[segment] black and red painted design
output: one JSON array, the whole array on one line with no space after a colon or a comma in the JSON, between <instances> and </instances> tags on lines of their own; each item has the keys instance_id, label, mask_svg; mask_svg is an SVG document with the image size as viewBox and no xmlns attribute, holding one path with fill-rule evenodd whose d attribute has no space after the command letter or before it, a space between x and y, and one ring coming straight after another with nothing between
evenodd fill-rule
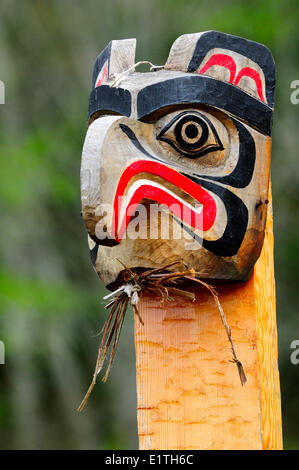
<instances>
[{"instance_id":1,"label":"black and red painted design","mask_svg":"<svg viewBox=\"0 0 299 470\"><path fill-rule=\"evenodd\" d=\"M189 224L194 228L199 230L206 231L210 229L215 221L216 213L216 204L213 198L202 186L194 182L188 177L166 165L156 161L142 160L133 163L126 168L121 177L118 185L114 199L114 216L113 235L118 242L120 242L131 218L134 213L137 206L143 199L147 199L155 201L168 207L176 216L180 218L185 216ZM164 180L178 186L202 205L202 214L198 212L165 189L158 186L149 181L145 184L140 184L133 193L126 205L125 214L120 221L120 208L123 196L129 182L135 175L141 173L159 176ZM128 130L123 128L125 133Z\"/></svg>"},{"instance_id":2,"label":"black and red painted design","mask_svg":"<svg viewBox=\"0 0 299 470\"><path fill-rule=\"evenodd\" d=\"M121 80L117 87L112 87L109 81L110 44L96 60L93 78L93 88L90 96L89 111L90 122L102 115L119 115L120 140L130 144L130 149L115 186L111 185L111 200L113 211L109 241L97 239L94 233L90 234L98 245L111 246L111 238L120 246L132 216L139 203L145 199L167 206L173 217L184 230L208 252L225 263L232 257L234 263L242 265L244 249L240 249L249 230L257 240L249 245L253 255L246 253L247 265L239 276L236 270L226 278L246 278L260 251L265 218L256 215L257 202L267 193L268 175L264 174L262 186L255 181L266 166L260 162L264 158L271 134L275 81L275 65L270 51L263 45L227 34L211 31L191 36L186 54L189 58L185 65L170 63L179 47L180 37L172 55L163 71L139 75L140 83L134 73ZM153 133L156 142L154 146L147 142L134 130L136 121L155 127L162 117L164 125ZM215 122L219 112L228 119L231 135L224 143ZM210 170L206 163L211 155L217 163L217 156L224 155L230 163L220 171ZM218 237L212 236L221 209L223 226ZM194 206L175 192L175 187L194 202ZM257 153L257 138L262 150ZM129 118L126 122L121 121L122 116ZM93 255L98 251L97 247L92 250ZM195 203L199 203L200 209L196 209ZM180 155L183 163L178 163ZM170 158L172 151L175 158ZM214 258L207 258L211 263Z\"/></svg>"},{"instance_id":3,"label":"black and red painted design","mask_svg":"<svg viewBox=\"0 0 299 470\"><path fill-rule=\"evenodd\" d=\"M227 55L226 65L230 70L230 84L239 85L242 77L247 75L255 81L260 93L262 92L262 81L265 80L265 96L259 95L260 99L271 107L274 107L274 96L276 77L275 64L271 53L267 47L259 43L235 36L215 31L209 31L201 34L200 38L196 42L193 54L188 66L188 72L206 73L208 69L206 59L209 52L221 49L224 53L219 55ZM252 67L246 67L245 63L250 61ZM215 55L218 61L217 55L213 53L215 61ZM238 66L240 70L236 74ZM223 66L225 64L218 64Z\"/></svg>"},{"instance_id":4,"label":"black and red painted design","mask_svg":"<svg viewBox=\"0 0 299 470\"><path fill-rule=\"evenodd\" d=\"M229 175L219 176L190 175L173 169L160 161L153 155L149 154L142 146L131 129L121 123L120 127L138 150L153 160L152 162L142 160L135 162L127 168L122 175L115 195L114 212L114 235L119 242L137 205L142 199L147 198L167 206L170 210L173 206L181 209L178 213L179 220L185 230L206 249L219 256L233 256L238 252L247 228L248 216L248 211L243 201L224 185L234 188L244 188L249 185L253 175L255 160L255 146L253 138L243 125L236 120L233 120L239 135L239 153L237 165ZM127 205L126 214L118 232L115 228L119 226L120 198L123 194L131 178L138 173L146 173L158 175L182 189L202 205L201 218L193 211L190 216L189 211L183 208L181 202L177 197L170 195L168 191L157 189L153 185L139 186ZM223 234L218 240L212 241L202 239L185 224L183 218L184 214L189 226L207 233L215 223L217 208L213 195L217 195L224 203L227 216L227 223Z\"/></svg>"},{"instance_id":5,"label":"black and red painted design","mask_svg":"<svg viewBox=\"0 0 299 470\"><path fill-rule=\"evenodd\" d=\"M216 66L220 66L224 67L228 69L230 73L230 79L229 81L231 84L238 85L240 81L243 77L249 77L255 82L256 86L256 90L259 97L265 103L265 97L264 97L262 80L259 72L252 67L244 67L237 73L237 66L234 58L227 54L213 54L208 60L203 67L201 67L198 73L204 74L212 67Z\"/></svg>"},{"instance_id":6,"label":"black and red painted design","mask_svg":"<svg viewBox=\"0 0 299 470\"><path fill-rule=\"evenodd\" d=\"M94 67L92 81L92 89L97 88L97 87L102 85L108 81L109 77L109 65L111 53L112 43L110 42L107 46L97 58Z\"/></svg>"},{"instance_id":7,"label":"black and red painted design","mask_svg":"<svg viewBox=\"0 0 299 470\"><path fill-rule=\"evenodd\" d=\"M95 82L95 88L100 86L104 84L108 81L108 61L106 61L103 66L99 72Z\"/></svg>"}]
</instances>

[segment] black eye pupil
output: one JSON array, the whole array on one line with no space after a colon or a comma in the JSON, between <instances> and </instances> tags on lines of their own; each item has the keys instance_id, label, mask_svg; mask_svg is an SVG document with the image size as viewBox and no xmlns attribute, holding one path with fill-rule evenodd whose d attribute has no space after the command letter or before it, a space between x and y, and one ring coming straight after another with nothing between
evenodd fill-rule
<instances>
[{"instance_id":1,"label":"black eye pupil","mask_svg":"<svg viewBox=\"0 0 299 470\"><path fill-rule=\"evenodd\" d=\"M175 127L174 132L176 139L177 143L181 146L183 150L198 150L201 146L205 144L208 138L209 134L209 129L205 121L200 117L195 115L191 117L187 115L182 117L178 122Z\"/></svg>"},{"instance_id":2,"label":"black eye pupil","mask_svg":"<svg viewBox=\"0 0 299 470\"><path fill-rule=\"evenodd\" d=\"M191 139L193 139L197 137L198 135L198 128L194 124L190 124L186 127L185 132L186 136Z\"/></svg>"}]
</instances>

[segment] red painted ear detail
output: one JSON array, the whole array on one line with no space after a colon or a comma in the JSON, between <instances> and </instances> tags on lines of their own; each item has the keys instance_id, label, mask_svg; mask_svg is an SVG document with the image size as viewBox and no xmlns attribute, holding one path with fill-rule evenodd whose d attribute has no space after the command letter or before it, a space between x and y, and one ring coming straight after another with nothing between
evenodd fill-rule
<instances>
[{"instance_id":1,"label":"red painted ear detail","mask_svg":"<svg viewBox=\"0 0 299 470\"><path fill-rule=\"evenodd\" d=\"M199 71L200 74L204 74L209 68L215 65L222 66L226 68L230 71L230 83L233 83L235 78L236 72L236 64L233 58L230 56L226 54L215 54L210 57L210 58L206 63Z\"/></svg>"},{"instance_id":2,"label":"red painted ear detail","mask_svg":"<svg viewBox=\"0 0 299 470\"><path fill-rule=\"evenodd\" d=\"M253 79L255 81L257 89L257 92L260 98L265 103L265 99L263 94L262 83L260 75L257 71L250 67L245 67L240 70L234 82L235 85L238 85L239 82L242 77L246 76Z\"/></svg>"},{"instance_id":3,"label":"red painted ear detail","mask_svg":"<svg viewBox=\"0 0 299 470\"><path fill-rule=\"evenodd\" d=\"M96 80L95 87L96 88L102 85L108 81L108 62L106 61L104 65L98 75Z\"/></svg>"},{"instance_id":4,"label":"red painted ear detail","mask_svg":"<svg viewBox=\"0 0 299 470\"><path fill-rule=\"evenodd\" d=\"M221 66L227 68L230 72L230 83L237 86L240 82L241 78L246 77L253 79L256 85L257 93L261 101L265 102L263 91L262 81L259 73L254 69L250 67L244 67L241 69L236 78L236 73L237 67L234 59L230 56L226 54L213 54L203 67L199 70L198 74L205 74L207 70L214 66Z\"/></svg>"}]
</instances>

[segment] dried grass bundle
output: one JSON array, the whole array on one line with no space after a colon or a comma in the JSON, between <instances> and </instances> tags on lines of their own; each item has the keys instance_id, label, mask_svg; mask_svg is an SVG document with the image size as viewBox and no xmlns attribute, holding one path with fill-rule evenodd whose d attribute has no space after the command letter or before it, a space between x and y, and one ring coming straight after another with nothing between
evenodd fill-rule
<instances>
[{"instance_id":1,"label":"dried grass bundle","mask_svg":"<svg viewBox=\"0 0 299 470\"><path fill-rule=\"evenodd\" d=\"M96 380L104 365L104 363L110 352L109 362L105 373L102 379L104 383L109 375L115 354L125 316L129 303L133 306L134 311L142 325L144 324L137 306L140 296L144 291L151 291L159 295L163 304L166 301L175 301L171 295L179 295L194 301L196 295L185 287L187 281L190 285L190 281L199 284L207 289L213 297L218 309L226 332L230 343L233 357L232 362L236 363L242 387L247 380L242 363L237 357L232 338L231 329L228 324L223 310L218 298L218 295L214 287L201 280L196 278L197 273L192 269L175 272L167 272L167 269L180 263L175 262L156 269L151 269L139 274L136 273L131 269L123 265L124 269L123 275L124 283L120 288L104 297L104 300L111 299L105 308L111 310L101 332L102 336L101 342L99 347L95 370L91 384L78 409L79 412L83 409L96 383Z\"/></svg>"}]
</instances>

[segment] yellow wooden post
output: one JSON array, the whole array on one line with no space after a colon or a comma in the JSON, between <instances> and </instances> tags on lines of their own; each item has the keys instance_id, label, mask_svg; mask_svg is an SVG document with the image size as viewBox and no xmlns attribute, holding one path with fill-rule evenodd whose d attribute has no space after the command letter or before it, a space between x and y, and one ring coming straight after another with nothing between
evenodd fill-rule
<instances>
[{"instance_id":1,"label":"yellow wooden post","mask_svg":"<svg viewBox=\"0 0 299 470\"><path fill-rule=\"evenodd\" d=\"M230 324L236 349L243 363L248 381L242 388L235 364L230 362L230 347L218 311L210 294L203 289L197 289L195 303L177 297L174 308L170 303L162 306L159 299L147 295L140 303L139 309L144 321L144 327L136 320L135 329L138 408L138 435L141 449L282 449L282 437L279 376L277 361L277 342L274 269L273 262L273 221L271 208L269 208L264 245L249 282L223 284L217 286L220 301Z\"/></svg>"}]
</instances>

